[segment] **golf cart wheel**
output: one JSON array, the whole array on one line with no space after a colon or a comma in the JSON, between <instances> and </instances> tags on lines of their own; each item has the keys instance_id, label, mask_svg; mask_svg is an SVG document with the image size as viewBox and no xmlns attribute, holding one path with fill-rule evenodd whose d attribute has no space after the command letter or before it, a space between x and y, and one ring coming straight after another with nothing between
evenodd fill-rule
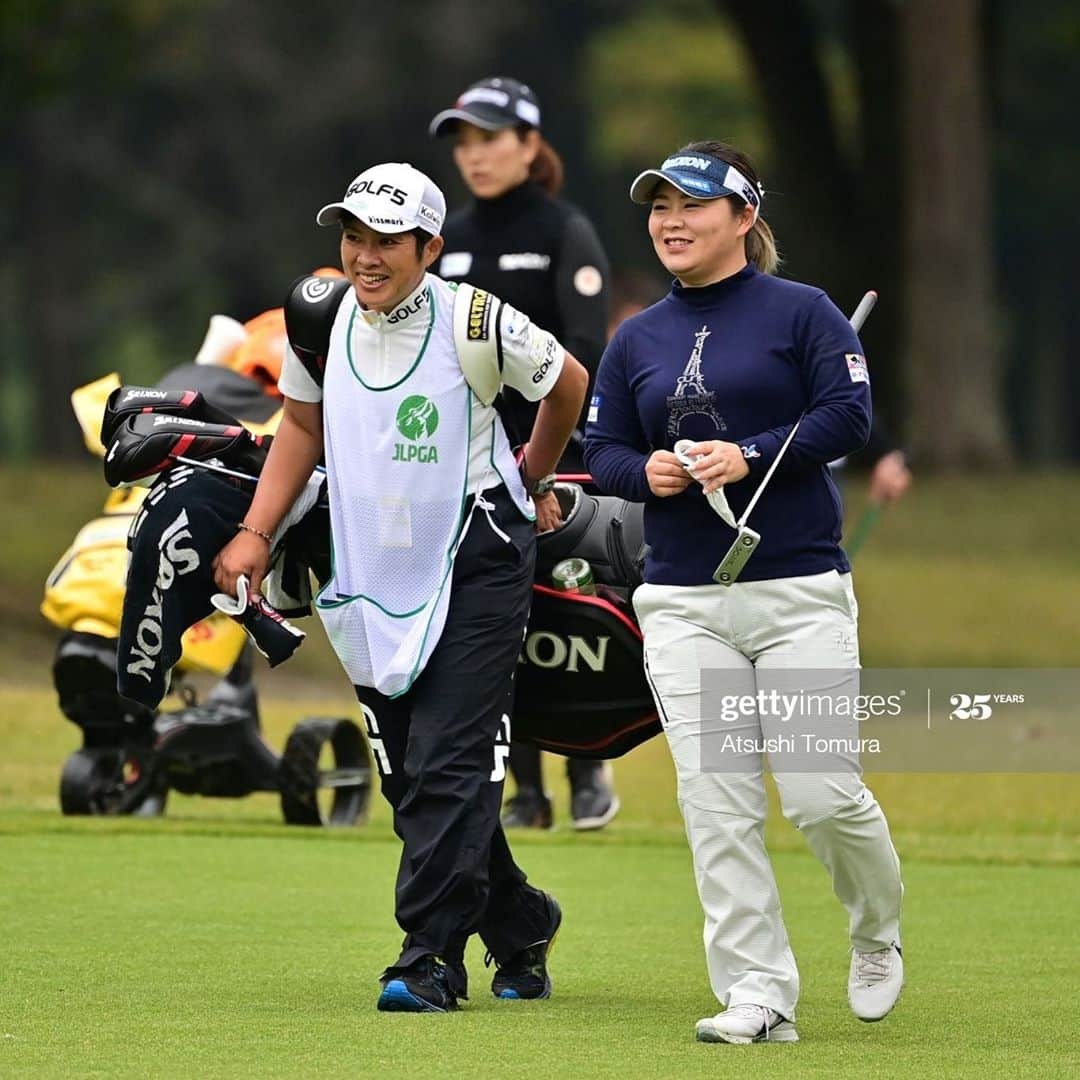
<instances>
[{"instance_id":1,"label":"golf cart wheel","mask_svg":"<svg viewBox=\"0 0 1080 1080\"><path fill-rule=\"evenodd\" d=\"M167 792L149 792L141 799L137 793L140 781L139 764L121 748L83 748L69 755L62 770L60 785L60 802L63 815L117 815L133 813L143 817L158 816L164 811Z\"/></svg>"},{"instance_id":2,"label":"golf cart wheel","mask_svg":"<svg viewBox=\"0 0 1080 1080\"><path fill-rule=\"evenodd\" d=\"M288 824L318 826L350 826L366 815L371 793L371 771L366 742L358 726L347 718L320 717L303 720L294 728L286 743L280 765L281 802L284 819Z\"/></svg>"}]
</instances>

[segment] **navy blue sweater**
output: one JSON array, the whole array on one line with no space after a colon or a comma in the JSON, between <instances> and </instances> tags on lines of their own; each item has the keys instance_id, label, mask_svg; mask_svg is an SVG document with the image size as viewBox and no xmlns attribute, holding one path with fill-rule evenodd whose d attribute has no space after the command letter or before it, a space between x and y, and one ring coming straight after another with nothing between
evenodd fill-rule
<instances>
[{"instance_id":1,"label":"navy blue sweater","mask_svg":"<svg viewBox=\"0 0 1080 1080\"><path fill-rule=\"evenodd\" d=\"M713 584L712 574L736 535L710 508L697 482L678 495L659 499L650 493L643 467L654 449L672 450L678 439L718 439L739 444L750 468L749 477L724 489L733 513L739 518L796 420L803 416L800 427L748 522L763 538L741 574L741 582L851 569L840 546L842 505L826 464L865 445L871 421L871 397L862 348L847 319L820 289L759 273L751 264L730 278L699 289L675 285L667 297L622 324L602 356L586 430L586 463L601 490L645 504L645 538L651 549L644 574L648 582L670 585Z\"/></svg>"}]
</instances>

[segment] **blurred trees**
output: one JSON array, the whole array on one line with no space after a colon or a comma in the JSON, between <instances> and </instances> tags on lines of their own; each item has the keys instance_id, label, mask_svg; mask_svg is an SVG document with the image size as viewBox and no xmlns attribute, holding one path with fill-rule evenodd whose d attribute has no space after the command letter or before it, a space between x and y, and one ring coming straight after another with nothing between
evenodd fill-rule
<instances>
[{"instance_id":1,"label":"blurred trees","mask_svg":"<svg viewBox=\"0 0 1080 1080\"><path fill-rule=\"evenodd\" d=\"M73 385L114 368L130 380L148 380L195 352L213 311L246 318L277 302L294 275L337 258L334 238L313 226L313 212L371 160L407 158L442 182L452 206L465 196L446 147L426 138L426 122L470 81L487 74L513 74L533 84L544 106L545 132L567 160L567 195L594 216L618 266L656 271L639 211L623 197L630 177L690 137L723 136L751 151L769 186L766 215L777 230L791 276L821 284L848 310L867 286L884 298L865 332L879 405L928 463L999 463L1011 435L1023 445L1025 461L1080 456L1075 407L1080 397L1080 305L1069 261L1079 218L1073 206L1080 151L1060 134L1073 126L1080 13L1069 0L958 0L945 6L922 0L557 0L540 6L507 0L420 0L379 10L312 0L299 7L276 0L38 0L0 7L4 220L0 272L0 455L28 449L73 452L79 443L65 400Z\"/></svg>"},{"instance_id":2,"label":"blurred trees","mask_svg":"<svg viewBox=\"0 0 1080 1080\"><path fill-rule=\"evenodd\" d=\"M835 298L855 297L872 281L885 298L874 321L884 319L885 338L868 329L868 339L888 342L883 350L873 353L878 406L895 416L900 392L908 405L909 446L917 461L943 466L1002 465L1011 458L1003 411L1000 344L996 337L989 208L990 175L979 0L905 0L850 0L840 24L856 74L856 131L847 146L830 98L811 10L790 0L718 0L736 23L750 53L777 154L778 173L792 182L800 210L791 222L795 250L813 252L821 274L807 277L827 284Z\"/></svg>"},{"instance_id":3,"label":"blurred trees","mask_svg":"<svg viewBox=\"0 0 1080 1080\"><path fill-rule=\"evenodd\" d=\"M382 9L312 0L301 6L253 0L109 0L89 6L74 0L41 0L3 10L5 158L19 167L3 170L4 203L17 209L5 222L0 262L3 381L16 390L3 398L0 453L32 447L47 453L77 452L80 442L75 424L68 421L67 394L82 381L114 369L129 381L151 381L167 367L195 355L211 313L222 312L244 319L280 302L291 279L321 264L338 262L336 237L314 226L315 210L341 194L353 175L376 160L408 159L443 182L452 203L464 197L447 147L427 138L427 122L469 83L516 57L515 73L536 72L541 101L552 102L552 129L563 132L576 165L585 158L583 123L573 130L575 80L549 62L557 52L569 63L593 19L616 6L605 1L549 4L548 45L536 48L535 20L526 7L493 0L421 0Z\"/></svg>"},{"instance_id":4,"label":"blurred trees","mask_svg":"<svg viewBox=\"0 0 1080 1080\"><path fill-rule=\"evenodd\" d=\"M990 170L987 98L979 24L980 0L907 0L902 18L905 96L905 297L908 305L905 361L911 403L912 447L918 457L941 466L1001 465L1011 457L1003 413L1001 347L996 330L990 209Z\"/></svg>"}]
</instances>

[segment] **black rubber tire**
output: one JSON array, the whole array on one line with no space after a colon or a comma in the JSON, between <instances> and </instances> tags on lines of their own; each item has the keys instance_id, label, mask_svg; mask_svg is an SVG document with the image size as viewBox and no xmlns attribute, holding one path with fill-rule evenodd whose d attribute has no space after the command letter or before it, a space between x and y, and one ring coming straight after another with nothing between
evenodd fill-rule
<instances>
[{"instance_id":1,"label":"black rubber tire","mask_svg":"<svg viewBox=\"0 0 1080 1080\"><path fill-rule=\"evenodd\" d=\"M61 810L64 815L114 815L132 813L141 817L161 816L165 807L167 792L151 792L138 804L128 807L125 796L131 793L124 779L125 751L118 747L85 747L69 755L63 767L59 791Z\"/></svg>"},{"instance_id":2,"label":"black rubber tire","mask_svg":"<svg viewBox=\"0 0 1080 1080\"><path fill-rule=\"evenodd\" d=\"M282 812L286 823L295 825L340 827L353 825L366 818L371 796L371 768L366 741L359 727L350 719L338 717L316 717L306 719L297 724L289 736L282 755L279 773ZM335 771L343 770L356 775L337 779L319 768L319 759L327 742L331 745ZM325 813L319 805L318 790L332 786L334 791L332 806Z\"/></svg>"}]
</instances>

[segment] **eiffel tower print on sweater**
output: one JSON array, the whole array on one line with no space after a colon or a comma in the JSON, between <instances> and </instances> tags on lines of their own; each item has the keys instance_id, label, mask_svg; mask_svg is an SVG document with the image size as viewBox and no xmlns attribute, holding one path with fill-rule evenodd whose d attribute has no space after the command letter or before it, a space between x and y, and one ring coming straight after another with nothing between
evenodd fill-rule
<instances>
[{"instance_id":1,"label":"eiffel tower print on sweater","mask_svg":"<svg viewBox=\"0 0 1080 1080\"><path fill-rule=\"evenodd\" d=\"M702 415L708 417L715 425L718 432L727 431L727 425L715 406L716 393L706 389L701 370L701 358L705 340L712 333L706 323L695 335L695 344L683 373L679 376L674 393L667 397L668 420L667 435L673 440L678 438L683 419L692 415Z\"/></svg>"}]
</instances>

